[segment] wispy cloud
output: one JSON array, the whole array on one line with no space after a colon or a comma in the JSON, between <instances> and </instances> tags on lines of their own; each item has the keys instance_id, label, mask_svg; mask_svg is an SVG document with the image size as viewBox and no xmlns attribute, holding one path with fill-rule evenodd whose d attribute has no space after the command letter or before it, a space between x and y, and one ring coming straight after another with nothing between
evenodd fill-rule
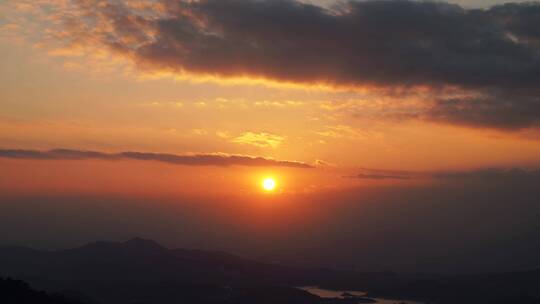
<instances>
[{"instance_id":1,"label":"wispy cloud","mask_svg":"<svg viewBox=\"0 0 540 304\"><path fill-rule=\"evenodd\" d=\"M168 163L177 165L196 166L241 166L260 167L269 166L299 168L314 168L309 164L297 161L279 160L268 158L243 155L238 155L221 153L215 154L203 154L183 155L160 153L134 152L133 151L114 153L80 150L58 149L45 151L35 150L5 149L0 149L0 158L24 159L45 160L83 160L87 159L108 160L125 160L154 161Z\"/></svg>"}]
</instances>

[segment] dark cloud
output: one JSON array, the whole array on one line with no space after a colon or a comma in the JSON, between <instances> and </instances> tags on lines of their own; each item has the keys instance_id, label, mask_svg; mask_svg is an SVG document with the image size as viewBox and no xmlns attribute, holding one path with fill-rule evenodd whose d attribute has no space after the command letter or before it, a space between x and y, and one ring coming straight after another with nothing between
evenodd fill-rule
<instances>
[{"instance_id":1,"label":"dark cloud","mask_svg":"<svg viewBox=\"0 0 540 304\"><path fill-rule=\"evenodd\" d=\"M463 171L427 171L423 172L417 171L383 170L377 169L370 169L360 168L361 172L355 175L344 176L344 178L373 179L377 180L390 179L398 179L402 180L415 179L430 179L441 180L450 182L459 181L483 181L487 183L500 182L540 182L540 169L508 168L492 168Z\"/></svg>"},{"instance_id":2,"label":"dark cloud","mask_svg":"<svg viewBox=\"0 0 540 304\"><path fill-rule=\"evenodd\" d=\"M433 121L440 121L453 124L466 125L476 127L494 127L508 129L520 129L533 126L538 126L540 119L540 90L532 90L525 92L513 90L505 91L497 90L497 92L485 92L483 96L458 98L437 99L433 106L423 113L419 115L421 118Z\"/></svg>"},{"instance_id":3,"label":"dark cloud","mask_svg":"<svg viewBox=\"0 0 540 304\"><path fill-rule=\"evenodd\" d=\"M357 168L358 172L357 174L342 176L345 178L368 179L377 180L393 179L400 180L405 180L423 178L429 178L432 174L428 172L397 170L380 169L372 168L361 167Z\"/></svg>"},{"instance_id":4,"label":"dark cloud","mask_svg":"<svg viewBox=\"0 0 540 304\"><path fill-rule=\"evenodd\" d=\"M410 179L410 177L405 175L392 175L376 174L372 174L360 173L360 174L349 176L344 176L347 178L369 179L381 180L386 179L402 179L400 180Z\"/></svg>"},{"instance_id":5,"label":"dark cloud","mask_svg":"<svg viewBox=\"0 0 540 304\"><path fill-rule=\"evenodd\" d=\"M490 168L492 169L487 169L471 171L455 172L438 173L433 175L434 178L445 179L449 180L464 179L469 179L482 180L486 181L491 182L495 180L519 182L524 181L533 181L540 182L540 170L536 169L531 169L529 170L517 168L510 169L506 169Z\"/></svg>"},{"instance_id":6,"label":"dark cloud","mask_svg":"<svg viewBox=\"0 0 540 304\"><path fill-rule=\"evenodd\" d=\"M534 42L538 43L540 38L540 5L536 2L530 2L521 4L509 3L492 8L490 12L494 17L503 22L505 27L509 30L509 32L517 36L521 39L529 40L529 42Z\"/></svg>"},{"instance_id":7,"label":"dark cloud","mask_svg":"<svg viewBox=\"0 0 540 304\"><path fill-rule=\"evenodd\" d=\"M87 159L116 160L127 159L145 161L155 161L169 163L178 165L197 166L250 166L254 167L261 166L273 166L299 168L314 168L311 165L296 161L278 160L266 158L241 155L215 154L180 155L159 153L130 152L110 153L63 149L57 149L46 151L28 150L0 149L0 158L32 159L39 160L80 160Z\"/></svg>"},{"instance_id":8,"label":"dark cloud","mask_svg":"<svg viewBox=\"0 0 540 304\"><path fill-rule=\"evenodd\" d=\"M430 88L432 92L425 101L434 104L431 110L414 117L454 124L505 129L517 129L537 126L540 121L540 3L510 3L485 9L469 9L443 2L392 0L347 1L331 9L292 0L163 0L136 6L113 0L76 0L81 18L75 18L70 14L62 14L65 27L57 35L69 45L100 43L133 60L146 69L196 73L220 77L253 76L275 80L310 84L322 83L334 86L371 86L391 90L397 88ZM441 88L456 88L468 94L457 97L438 96Z\"/></svg>"},{"instance_id":9,"label":"dark cloud","mask_svg":"<svg viewBox=\"0 0 540 304\"><path fill-rule=\"evenodd\" d=\"M445 3L405 1L372 1L350 2L338 12L294 1L203 0L188 3L176 1L182 15L157 21L159 33L155 41L135 50L139 58L168 67L227 75L249 74L287 81L324 82L340 85L446 85L450 84L469 87L490 86L520 87L536 85L540 79L540 62L537 49L526 42L512 40L508 35L513 27L502 21L507 15L500 9L498 14L479 10L465 10L458 6Z\"/></svg>"},{"instance_id":10,"label":"dark cloud","mask_svg":"<svg viewBox=\"0 0 540 304\"><path fill-rule=\"evenodd\" d=\"M433 108L423 115L426 119L473 126L509 129L534 126L540 122L540 106L538 84L540 80L540 3L508 4L487 9L465 9L460 6L443 2L387 0L350 1L331 9L290 0L162 0L162 9L151 12L131 9L117 2L102 2L96 6L93 0L79 0L89 30L98 21L108 20L106 30L95 30L97 40L128 56L145 67L220 76L256 76L275 80L305 83L324 83L335 86L420 87L438 88L451 86L474 93L479 98L441 98L432 96Z\"/></svg>"}]
</instances>

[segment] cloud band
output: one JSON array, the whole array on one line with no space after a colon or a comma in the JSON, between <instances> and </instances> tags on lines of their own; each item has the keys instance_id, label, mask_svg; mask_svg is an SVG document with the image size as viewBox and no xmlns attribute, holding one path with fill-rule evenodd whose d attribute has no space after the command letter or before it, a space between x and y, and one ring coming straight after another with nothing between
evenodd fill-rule
<instances>
[{"instance_id":1,"label":"cloud band","mask_svg":"<svg viewBox=\"0 0 540 304\"><path fill-rule=\"evenodd\" d=\"M295 161L281 160L259 157L241 155L219 154L204 154L182 155L159 153L133 152L107 153L102 152L62 149L57 149L45 151L33 150L0 149L0 158L24 159L45 160L83 160L87 159L110 160L127 160L150 161L156 161L178 165L193 166L239 166L260 167L269 166L299 168L313 168L313 166L306 163Z\"/></svg>"}]
</instances>

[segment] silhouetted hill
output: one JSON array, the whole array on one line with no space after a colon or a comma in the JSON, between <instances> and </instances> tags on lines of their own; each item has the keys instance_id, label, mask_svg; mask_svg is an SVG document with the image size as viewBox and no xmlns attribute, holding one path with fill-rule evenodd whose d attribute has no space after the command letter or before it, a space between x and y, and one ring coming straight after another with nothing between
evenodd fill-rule
<instances>
[{"instance_id":1,"label":"silhouetted hill","mask_svg":"<svg viewBox=\"0 0 540 304\"><path fill-rule=\"evenodd\" d=\"M146 278L151 279L155 277L166 278L193 283L194 275L212 273L212 276L201 278L205 282L230 283L247 278L251 281L256 273L251 273L267 270L274 272L289 271L293 274L293 268L275 265L267 265L226 254L192 250L171 250L163 247L152 241L138 239L134 239L123 243L107 242L96 242L78 248L52 252L44 251L39 251L23 248L5 248L0 250L0 254L2 270L17 275L39 277L44 275L48 278L59 279L70 278L74 275L88 279L101 279L105 277L109 279L123 279L135 274L145 274Z\"/></svg>"},{"instance_id":2,"label":"silhouetted hill","mask_svg":"<svg viewBox=\"0 0 540 304\"><path fill-rule=\"evenodd\" d=\"M179 249L168 249L152 241L137 238L124 242L94 242L78 248L56 251L41 251L25 248L0 248L0 276L7 276L25 280L36 288L54 292L68 290L75 290L104 304L143 303L163 304L168 303L317 303L330 302L292 287L306 285L316 285L339 290L364 290L375 296L416 299L440 303L494 303L517 303L517 298L524 303L537 303L540 296L540 271L536 271L468 276L402 275L394 273L363 273L348 271L297 268L282 265L262 263L221 252ZM333 299L331 303L345 302Z\"/></svg>"}]
</instances>

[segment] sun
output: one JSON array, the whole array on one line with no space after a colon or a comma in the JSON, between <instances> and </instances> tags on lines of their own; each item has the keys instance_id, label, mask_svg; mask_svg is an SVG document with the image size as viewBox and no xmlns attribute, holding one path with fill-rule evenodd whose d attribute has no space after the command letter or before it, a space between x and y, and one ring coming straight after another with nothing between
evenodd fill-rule
<instances>
[{"instance_id":1,"label":"sun","mask_svg":"<svg viewBox=\"0 0 540 304\"><path fill-rule=\"evenodd\" d=\"M276 188L277 184L275 179L271 177L266 177L268 178L263 179L262 184L261 182L262 188L266 191L274 191Z\"/></svg>"}]
</instances>

